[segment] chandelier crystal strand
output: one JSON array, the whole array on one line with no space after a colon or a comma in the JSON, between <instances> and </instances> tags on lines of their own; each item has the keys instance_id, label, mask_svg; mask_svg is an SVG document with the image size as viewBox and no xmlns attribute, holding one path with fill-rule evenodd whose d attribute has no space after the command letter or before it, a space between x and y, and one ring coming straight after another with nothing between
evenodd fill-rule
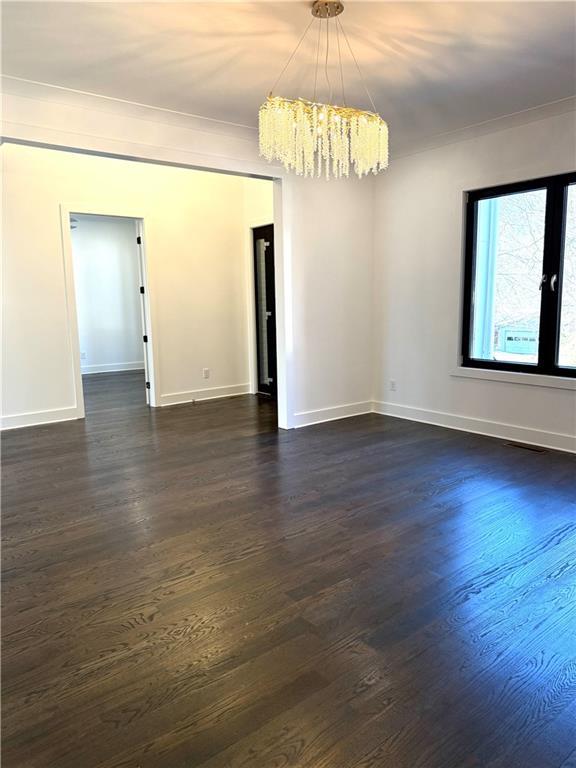
<instances>
[{"instance_id":1,"label":"chandelier crystal strand","mask_svg":"<svg viewBox=\"0 0 576 768\"><path fill-rule=\"evenodd\" d=\"M359 177L372 173L377 173L388 166L388 130L386 122L376 113L352 108L310 102L304 99L293 100L270 95L259 111L260 152L269 161L280 161L286 168L306 177L317 175L338 178L349 175L350 165Z\"/></svg>"}]
</instances>

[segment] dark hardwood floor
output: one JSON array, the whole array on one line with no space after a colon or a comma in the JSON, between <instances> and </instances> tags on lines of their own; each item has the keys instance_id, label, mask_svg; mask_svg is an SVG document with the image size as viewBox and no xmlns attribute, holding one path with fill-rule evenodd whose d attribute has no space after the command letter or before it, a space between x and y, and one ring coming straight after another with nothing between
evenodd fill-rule
<instances>
[{"instance_id":1,"label":"dark hardwood floor","mask_svg":"<svg viewBox=\"0 0 576 768\"><path fill-rule=\"evenodd\" d=\"M143 370L129 372L93 374L83 376L83 388L85 404L85 411L87 416L103 411L110 411L117 409L142 408L146 403L146 378Z\"/></svg>"},{"instance_id":2,"label":"dark hardwood floor","mask_svg":"<svg viewBox=\"0 0 576 768\"><path fill-rule=\"evenodd\" d=\"M576 765L576 461L568 455L511 448L496 440L373 415L278 433L273 405L247 397L153 410L146 409L140 374L92 378L87 384L87 420L7 432L3 438L4 497L3 618L3 768L380 768L565 768Z\"/></svg>"}]
</instances>

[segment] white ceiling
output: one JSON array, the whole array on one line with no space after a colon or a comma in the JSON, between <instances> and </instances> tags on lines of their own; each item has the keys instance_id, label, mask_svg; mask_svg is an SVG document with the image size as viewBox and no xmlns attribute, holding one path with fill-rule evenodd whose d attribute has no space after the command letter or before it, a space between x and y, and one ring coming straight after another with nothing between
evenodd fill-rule
<instances>
[{"instance_id":1,"label":"white ceiling","mask_svg":"<svg viewBox=\"0 0 576 768\"><path fill-rule=\"evenodd\" d=\"M255 127L258 107L310 19L308 2L171 3L7 2L3 4L3 70L5 74ZM379 111L390 124L393 142L408 147L430 137L572 96L576 91L575 5L571 2L364 2L348 0L342 19ZM311 97L316 39L313 27L277 91L287 96ZM366 96L349 56L345 56L347 103L369 108Z\"/></svg>"}]
</instances>

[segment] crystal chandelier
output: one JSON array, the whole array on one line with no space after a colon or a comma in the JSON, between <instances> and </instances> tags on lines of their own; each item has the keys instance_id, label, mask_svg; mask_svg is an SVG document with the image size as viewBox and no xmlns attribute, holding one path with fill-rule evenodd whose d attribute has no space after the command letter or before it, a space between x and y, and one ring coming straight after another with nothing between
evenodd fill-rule
<instances>
[{"instance_id":1,"label":"crystal chandelier","mask_svg":"<svg viewBox=\"0 0 576 768\"><path fill-rule=\"evenodd\" d=\"M339 18L345 7L339 0L315 0L312 7L312 19L278 77L268 97L259 110L259 126L260 154L270 161L280 161L287 170L294 170L298 175L336 177L348 176L351 168L360 177L370 172L375 173L388 167L388 126L378 114L347 36ZM317 28L313 98L309 100L303 98L289 99L274 95L275 89L316 20ZM345 92L341 53L341 36L346 43L374 111L362 110L347 106ZM341 105L317 102L318 77L321 54L324 61L324 72L331 102L333 92L329 74L331 27L335 27L336 48L339 66Z\"/></svg>"}]
</instances>

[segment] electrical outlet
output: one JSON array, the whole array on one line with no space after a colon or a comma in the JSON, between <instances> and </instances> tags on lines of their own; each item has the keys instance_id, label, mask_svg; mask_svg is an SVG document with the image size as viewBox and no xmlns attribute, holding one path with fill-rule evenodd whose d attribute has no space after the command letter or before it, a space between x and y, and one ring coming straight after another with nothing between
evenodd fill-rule
<instances>
[{"instance_id":1,"label":"electrical outlet","mask_svg":"<svg viewBox=\"0 0 576 768\"><path fill-rule=\"evenodd\" d=\"M389 383L389 387L390 391L395 392L397 391L397 384L396 380L391 379Z\"/></svg>"},{"instance_id":2,"label":"electrical outlet","mask_svg":"<svg viewBox=\"0 0 576 768\"><path fill-rule=\"evenodd\" d=\"M87 353L85 352L81 352L80 356L82 361L87 359Z\"/></svg>"},{"instance_id":3,"label":"electrical outlet","mask_svg":"<svg viewBox=\"0 0 576 768\"><path fill-rule=\"evenodd\" d=\"M210 375L210 369L208 368L203 368L202 374L204 379L209 379Z\"/></svg>"}]
</instances>

